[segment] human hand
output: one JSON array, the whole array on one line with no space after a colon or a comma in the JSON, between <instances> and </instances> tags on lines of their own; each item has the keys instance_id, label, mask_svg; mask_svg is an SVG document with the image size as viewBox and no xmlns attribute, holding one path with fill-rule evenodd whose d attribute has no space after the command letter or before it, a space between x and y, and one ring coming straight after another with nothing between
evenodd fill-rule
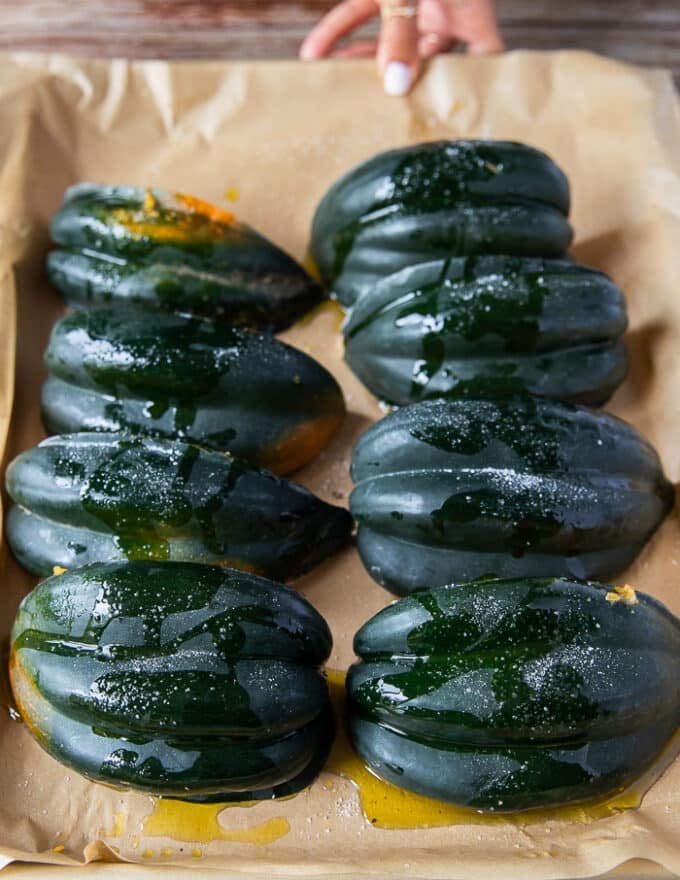
<instances>
[{"instance_id":1,"label":"human hand","mask_svg":"<svg viewBox=\"0 0 680 880\"><path fill-rule=\"evenodd\" d=\"M493 0L344 0L331 9L311 31L300 48L300 59L307 60L331 57L353 58L374 56L387 94L397 96L406 94L418 77L422 61L450 49L457 44L464 43L468 53L478 55L503 51L504 45L498 26ZM378 14L383 16L378 41L358 41L336 49L336 43Z\"/></svg>"}]
</instances>

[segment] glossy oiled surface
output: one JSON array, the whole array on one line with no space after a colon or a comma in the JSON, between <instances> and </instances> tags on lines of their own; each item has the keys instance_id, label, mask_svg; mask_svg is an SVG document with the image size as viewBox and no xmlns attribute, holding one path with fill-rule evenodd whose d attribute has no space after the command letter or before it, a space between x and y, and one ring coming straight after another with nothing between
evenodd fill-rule
<instances>
[{"instance_id":1,"label":"glossy oiled surface","mask_svg":"<svg viewBox=\"0 0 680 880\"><path fill-rule=\"evenodd\" d=\"M522 398L499 401L478 400L432 401L405 407L381 421L362 436L354 449L352 471L356 484L349 505L359 524L358 547L367 571L380 583L397 593L485 576L550 575L608 578L620 572L631 562L672 506L673 494L653 447L630 426L606 414L555 402Z\"/></svg>"},{"instance_id":2,"label":"glossy oiled surface","mask_svg":"<svg viewBox=\"0 0 680 880\"><path fill-rule=\"evenodd\" d=\"M189 441L212 449L231 452L278 473L288 473L307 463L327 444L342 422L346 410L341 390L331 374L309 356L268 336L205 319L109 306L71 312L54 326L44 359L50 375L42 390L43 420L50 433L68 433L76 431L121 431Z\"/></svg>"},{"instance_id":3,"label":"glossy oiled surface","mask_svg":"<svg viewBox=\"0 0 680 880\"><path fill-rule=\"evenodd\" d=\"M604 274L566 260L485 256L439 260L416 265L384 278L360 297L343 329L346 342L345 359L356 374L380 398L400 405L428 398L503 394L525 391L545 397L598 405L606 400L625 377L627 362L625 349L620 337L627 325L625 302L619 289Z\"/></svg>"},{"instance_id":4,"label":"glossy oiled surface","mask_svg":"<svg viewBox=\"0 0 680 880\"><path fill-rule=\"evenodd\" d=\"M345 174L329 188L316 209L312 224L310 252L326 284L345 305L351 305L383 277L404 268L430 259L482 253L494 253L556 257L565 253L573 235L566 218L570 205L569 188L565 175L546 154L523 144L495 140L481 141L456 140L431 142L380 153Z\"/></svg>"},{"instance_id":5,"label":"glossy oiled surface","mask_svg":"<svg viewBox=\"0 0 680 880\"><path fill-rule=\"evenodd\" d=\"M7 537L14 554L30 571L49 575L55 565L68 569L92 562L131 559L170 560L224 564L283 580L302 573L344 545L349 537L352 521L346 510L326 504L304 488L238 459L180 442L86 432L52 437L16 458L7 471L7 489L15 504L8 516Z\"/></svg>"},{"instance_id":6,"label":"glossy oiled surface","mask_svg":"<svg viewBox=\"0 0 680 880\"><path fill-rule=\"evenodd\" d=\"M32 97L34 113L3 129L11 144L10 167L25 168L0 206L8 223L28 216L35 232L26 239L18 290L20 309L18 388L10 444L13 455L41 440L39 387L43 377L41 359L53 321L62 314L58 296L42 278L42 245L47 246L46 222L60 202L64 187L76 178L150 183L194 193L224 206L224 189L238 187L237 214L301 259L315 202L336 176L374 151L422 137L483 136L492 118L499 136L531 140L560 160L574 185L574 226L579 232L578 259L604 269L626 289L631 319L631 375L610 405L655 442L672 479L678 478L672 382L678 308L669 215L653 205L643 169L666 162L678 151L661 152L654 138L671 123L663 100L656 101L654 87L666 83L587 56L564 54L493 59L440 58L414 100L386 102L369 63L320 65L312 74L300 64L140 66L41 62L14 75L41 77ZM544 879L548 869L567 877L592 876L636 852L676 866L678 766L672 767L646 794L641 807L595 820L587 810L570 819L521 817L476 823L387 831L370 826L350 782L324 773L310 791L291 800L261 803L252 808L202 809L175 823L144 794L113 791L63 769L32 741L26 729L6 718L1 725L4 823L0 827L0 852L72 863L120 849L120 856L171 873L175 865L236 874L249 870L276 878L281 872L355 875L456 877L475 870L510 880ZM351 484L346 470L353 440L380 414L376 403L343 365L339 318L329 308L285 334L286 340L312 354L332 371L346 392L350 414L336 442L298 477L319 495L340 505ZM343 671L352 658L351 639L359 625L391 598L371 580L351 549L295 584L331 622L336 639L330 665ZM677 521L671 518L625 578L679 610L675 576ZM4 552L2 624L12 619L19 598L34 582ZM262 846L260 833L286 819L289 833ZM25 106L15 92L0 103L0 117ZM116 7L121 30L126 26L125 0ZM172 101L163 102L163 80L169 83ZM196 16L211 5L191 4ZM182 37L186 46L193 40L188 27ZM385 805L398 811L401 800Z\"/></svg>"},{"instance_id":7,"label":"glossy oiled surface","mask_svg":"<svg viewBox=\"0 0 680 880\"><path fill-rule=\"evenodd\" d=\"M363 661L351 669L348 681L352 731L356 747L377 772L395 784L462 805L502 811L578 801L620 789L648 765L680 723L680 622L652 598L617 588L559 580L486 581L419 592L388 607L363 626L355 637L355 650Z\"/></svg>"},{"instance_id":8,"label":"glossy oiled surface","mask_svg":"<svg viewBox=\"0 0 680 880\"><path fill-rule=\"evenodd\" d=\"M247 800L254 791L280 786L296 778L330 746L326 681L317 669L330 653L331 635L325 622L304 599L281 585L241 572L184 563L139 563L98 564L45 580L22 604L12 632L11 669L13 691L24 720L43 747L66 764L92 778L162 794L190 797L244 792Z\"/></svg>"},{"instance_id":9,"label":"glossy oiled surface","mask_svg":"<svg viewBox=\"0 0 680 880\"><path fill-rule=\"evenodd\" d=\"M322 290L289 255L246 225L238 222L231 212L188 195L159 189L81 183L68 189L62 206L52 219L49 233L59 249L51 251L47 259L47 274L71 306L105 302L142 304L146 308L194 313L249 326L280 329L290 324L322 299Z\"/></svg>"}]
</instances>

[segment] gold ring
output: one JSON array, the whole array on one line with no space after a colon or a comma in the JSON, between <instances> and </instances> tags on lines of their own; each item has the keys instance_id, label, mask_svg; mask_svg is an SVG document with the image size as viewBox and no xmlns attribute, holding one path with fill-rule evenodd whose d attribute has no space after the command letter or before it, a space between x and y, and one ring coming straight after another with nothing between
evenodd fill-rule
<instances>
[{"instance_id":1,"label":"gold ring","mask_svg":"<svg viewBox=\"0 0 680 880\"><path fill-rule=\"evenodd\" d=\"M398 17L405 18L411 18L415 17L417 13L417 8L414 4L404 5L397 2L383 1L380 4L380 12L383 19Z\"/></svg>"}]
</instances>

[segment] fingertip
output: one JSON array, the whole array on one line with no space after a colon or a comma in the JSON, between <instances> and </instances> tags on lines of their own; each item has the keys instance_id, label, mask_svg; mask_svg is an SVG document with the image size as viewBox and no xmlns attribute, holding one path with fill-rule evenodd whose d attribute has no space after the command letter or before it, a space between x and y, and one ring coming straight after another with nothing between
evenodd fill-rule
<instances>
[{"instance_id":1,"label":"fingertip","mask_svg":"<svg viewBox=\"0 0 680 880\"><path fill-rule=\"evenodd\" d=\"M318 53L315 49L314 43L307 38L302 43L299 50L299 59L303 61L309 61L318 59Z\"/></svg>"},{"instance_id":2,"label":"fingertip","mask_svg":"<svg viewBox=\"0 0 680 880\"><path fill-rule=\"evenodd\" d=\"M395 97L402 97L410 92L417 80L420 72L420 60L412 63L408 63L401 61L389 61L385 63L382 68L382 79L384 91L388 96Z\"/></svg>"},{"instance_id":3,"label":"fingertip","mask_svg":"<svg viewBox=\"0 0 680 880\"><path fill-rule=\"evenodd\" d=\"M418 31L415 16L410 14L399 16L395 14L383 18L379 39L377 58L378 67L386 94L397 97L405 95L409 92L418 76L420 64L418 52Z\"/></svg>"},{"instance_id":4,"label":"fingertip","mask_svg":"<svg viewBox=\"0 0 680 880\"><path fill-rule=\"evenodd\" d=\"M326 13L303 41L299 50L299 58L304 61L315 60L328 57L340 39L354 30L366 21L378 14L379 8L374 0L342 0Z\"/></svg>"},{"instance_id":5,"label":"fingertip","mask_svg":"<svg viewBox=\"0 0 680 880\"><path fill-rule=\"evenodd\" d=\"M412 74L410 66L401 61L390 61L385 66L383 74L383 87L385 92L388 96L397 97L406 95L410 89L412 80Z\"/></svg>"}]
</instances>

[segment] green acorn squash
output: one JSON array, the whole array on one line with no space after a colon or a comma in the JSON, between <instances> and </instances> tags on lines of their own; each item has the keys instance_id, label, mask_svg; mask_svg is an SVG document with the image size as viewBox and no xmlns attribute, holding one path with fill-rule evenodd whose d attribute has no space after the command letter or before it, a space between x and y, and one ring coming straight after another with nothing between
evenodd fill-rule
<instances>
[{"instance_id":1,"label":"green acorn squash","mask_svg":"<svg viewBox=\"0 0 680 880\"><path fill-rule=\"evenodd\" d=\"M6 473L7 490L15 503L7 516L7 538L14 555L30 572L50 574L55 566L69 569L93 562L140 559L216 563L283 580L300 575L347 543L353 523L347 511L323 502L306 489L241 460L181 442L110 433L83 433L55 436L16 457Z\"/></svg>"},{"instance_id":2,"label":"green acorn squash","mask_svg":"<svg viewBox=\"0 0 680 880\"><path fill-rule=\"evenodd\" d=\"M541 396L595 405L603 403L624 379L627 365L625 348L620 338L627 325L625 304L620 290L602 273L564 260L485 256L433 261L410 267L380 281L357 302L344 329L347 363L364 384L379 397L399 405L435 397L492 396L526 391Z\"/></svg>"},{"instance_id":3,"label":"green acorn squash","mask_svg":"<svg viewBox=\"0 0 680 880\"><path fill-rule=\"evenodd\" d=\"M359 524L357 546L367 570L377 582L400 595L419 588L492 576L569 576L583 579L608 578L628 567L673 505L673 493L654 448L627 423L610 415L548 400L522 398L497 401L475 400L430 401L405 407L377 423L360 438L353 451L352 476L357 484L350 498L350 509Z\"/></svg>"},{"instance_id":4,"label":"green acorn squash","mask_svg":"<svg viewBox=\"0 0 680 880\"><path fill-rule=\"evenodd\" d=\"M351 735L358 752L378 775L401 787L462 806L501 812L569 803L609 795L627 786L653 762L680 723L680 622L661 603L626 586L617 588L553 578L486 581L424 590L390 605L365 624L355 636L355 650L362 662L351 668L347 682Z\"/></svg>"},{"instance_id":5,"label":"green acorn squash","mask_svg":"<svg viewBox=\"0 0 680 880\"><path fill-rule=\"evenodd\" d=\"M573 235L566 219L569 209L568 179L546 154L524 144L501 141L461 140L429 142L381 153L355 167L332 185L320 202L313 220L309 251L326 286L333 291L343 304L350 305L382 277L414 264L437 258L480 253L495 253L555 257L564 254Z\"/></svg>"},{"instance_id":6,"label":"green acorn squash","mask_svg":"<svg viewBox=\"0 0 680 880\"><path fill-rule=\"evenodd\" d=\"M198 314L238 324L267 329L281 329L288 326L320 301L322 290L294 260L247 225L237 222L232 214L191 196L155 189L82 183L67 190L62 206L51 222L51 237L60 248L49 253L46 266L51 281L61 291L69 305L80 306L110 301L139 304L149 308Z\"/></svg>"},{"instance_id":7,"label":"green acorn squash","mask_svg":"<svg viewBox=\"0 0 680 880\"><path fill-rule=\"evenodd\" d=\"M278 473L288 473L307 463L327 444L343 420L345 408L341 390L329 372L309 356L268 336L204 319L105 306L70 313L55 324L44 360L50 375L42 389L43 420L49 433L69 433L79 431L119 431L183 440L213 449L231 452Z\"/></svg>"},{"instance_id":8,"label":"green acorn squash","mask_svg":"<svg viewBox=\"0 0 680 880\"><path fill-rule=\"evenodd\" d=\"M304 598L288 588L252 575L212 566L177 563L128 562L92 565L45 580L21 602L12 633L10 669L13 693L22 717L37 740L52 756L91 779L161 795L183 798L249 799L290 793L310 781L310 767L320 768L332 741L332 723L326 681L319 669L331 650L331 636L325 621Z\"/></svg>"}]
</instances>

